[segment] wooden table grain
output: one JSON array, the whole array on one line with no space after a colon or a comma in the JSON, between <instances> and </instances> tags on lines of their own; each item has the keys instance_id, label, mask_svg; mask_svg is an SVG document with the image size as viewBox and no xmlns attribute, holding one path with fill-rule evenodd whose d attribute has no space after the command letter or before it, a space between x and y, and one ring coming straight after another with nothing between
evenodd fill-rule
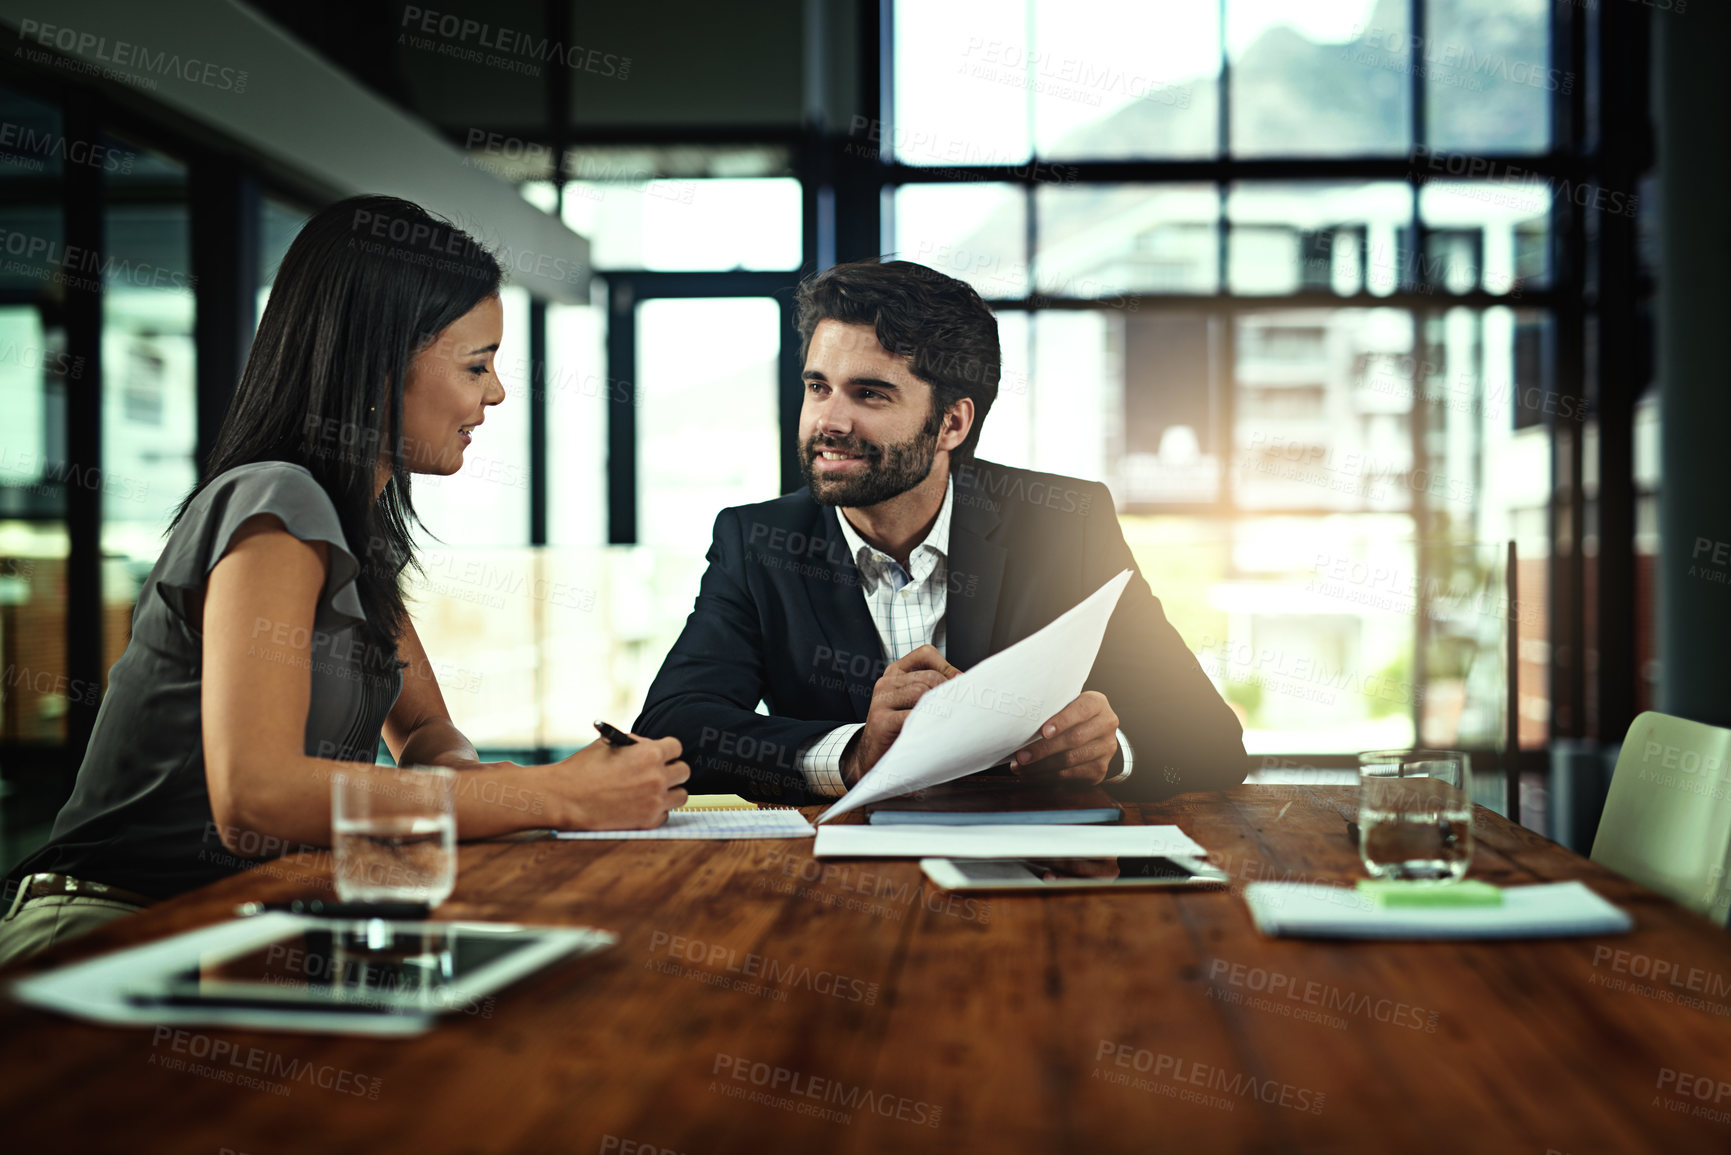
<instances>
[{"instance_id":1,"label":"wooden table grain","mask_svg":"<svg viewBox=\"0 0 1731 1155\"><path fill-rule=\"evenodd\" d=\"M1579 878L1635 917L1627 936L1491 943L1356 943L1264 939L1252 927L1241 885L1264 878L1349 883L1363 873L1343 828L1352 787L1248 786L1131 809L1126 821L1177 822L1233 877L1228 890L966 897L933 889L912 862L814 861L810 842L492 842L462 846L458 888L441 915L606 927L620 936L616 949L539 973L416 1040L370 1040L259 1032L101 1028L0 1002L0 1100L8 1150L156 1152L524 1152L532 1155L763 1152L1551 1152L1731 1152L1731 939L1723 929L1481 808L1472 876L1508 885ZM239 901L328 893L328 867L318 859L272 863L112 925L9 972L9 976L219 920Z\"/></svg>"}]
</instances>

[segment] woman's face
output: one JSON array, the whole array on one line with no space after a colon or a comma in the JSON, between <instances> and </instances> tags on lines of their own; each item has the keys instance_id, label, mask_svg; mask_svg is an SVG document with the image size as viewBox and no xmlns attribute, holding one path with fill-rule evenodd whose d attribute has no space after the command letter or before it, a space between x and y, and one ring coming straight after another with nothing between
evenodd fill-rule
<instances>
[{"instance_id":1,"label":"woman's face","mask_svg":"<svg viewBox=\"0 0 1731 1155\"><path fill-rule=\"evenodd\" d=\"M475 426L483 423L486 407L500 403L507 396L494 370L494 357L502 337L503 314L500 298L496 294L483 299L469 312L441 331L430 345L413 355L404 388L404 462L411 473L451 475L460 469Z\"/></svg>"}]
</instances>

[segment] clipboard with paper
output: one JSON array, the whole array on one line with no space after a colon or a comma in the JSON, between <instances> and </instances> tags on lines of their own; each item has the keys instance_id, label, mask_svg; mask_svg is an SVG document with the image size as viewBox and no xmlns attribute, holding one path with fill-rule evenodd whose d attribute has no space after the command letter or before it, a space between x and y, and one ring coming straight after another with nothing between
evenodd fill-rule
<instances>
[{"instance_id":1,"label":"clipboard with paper","mask_svg":"<svg viewBox=\"0 0 1731 1155\"><path fill-rule=\"evenodd\" d=\"M1045 627L926 693L910 712L890 751L844 796L815 820L821 823L868 804L958 779L998 764L1035 737L1041 724L1080 695L1103 640L1108 622L1132 573L1127 568Z\"/></svg>"}]
</instances>

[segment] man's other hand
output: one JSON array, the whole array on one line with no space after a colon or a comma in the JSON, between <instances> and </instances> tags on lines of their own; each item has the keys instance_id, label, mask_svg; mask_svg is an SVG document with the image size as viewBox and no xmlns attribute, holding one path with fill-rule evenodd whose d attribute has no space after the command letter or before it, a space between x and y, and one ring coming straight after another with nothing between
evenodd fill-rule
<instances>
[{"instance_id":1,"label":"man's other hand","mask_svg":"<svg viewBox=\"0 0 1731 1155\"><path fill-rule=\"evenodd\" d=\"M1012 770L1025 780L1097 785L1109 775L1111 761L1118 748L1116 735L1120 721L1103 694L1085 690L1081 695L1040 727L1040 737L1013 755L1011 761Z\"/></svg>"}]
</instances>

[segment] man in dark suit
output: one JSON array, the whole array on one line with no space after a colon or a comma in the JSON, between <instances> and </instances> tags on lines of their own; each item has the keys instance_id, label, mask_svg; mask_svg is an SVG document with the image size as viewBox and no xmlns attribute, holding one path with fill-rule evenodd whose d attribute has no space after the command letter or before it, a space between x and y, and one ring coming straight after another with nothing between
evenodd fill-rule
<instances>
[{"instance_id":1,"label":"man in dark suit","mask_svg":"<svg viewBox=\"0 0 1731 1155\"><path fill-rule=\"evenodd\" d=\"M808 486L776 500L721 511L694 611L649 691L636 731L681 739L695 792L726 791L783 802L841 794L888 751L911 708L929 689L1041 628L1135 562L1122 536L1109 492L1102 484L992 464L972 456L1001 374L995 317L970 286L920 265L899 262L842 264L807 279L798 290L798 322L806 357L799 458ZM1010 772L1035 782L1096 784L1129 801L1239 784L1247 769L1241 729L1137 571L1119 601L1082 695L1064 706L1007 700L995 709L1028 713L1029 744L1012 757Z\"/></svg>"}]
</instances>

